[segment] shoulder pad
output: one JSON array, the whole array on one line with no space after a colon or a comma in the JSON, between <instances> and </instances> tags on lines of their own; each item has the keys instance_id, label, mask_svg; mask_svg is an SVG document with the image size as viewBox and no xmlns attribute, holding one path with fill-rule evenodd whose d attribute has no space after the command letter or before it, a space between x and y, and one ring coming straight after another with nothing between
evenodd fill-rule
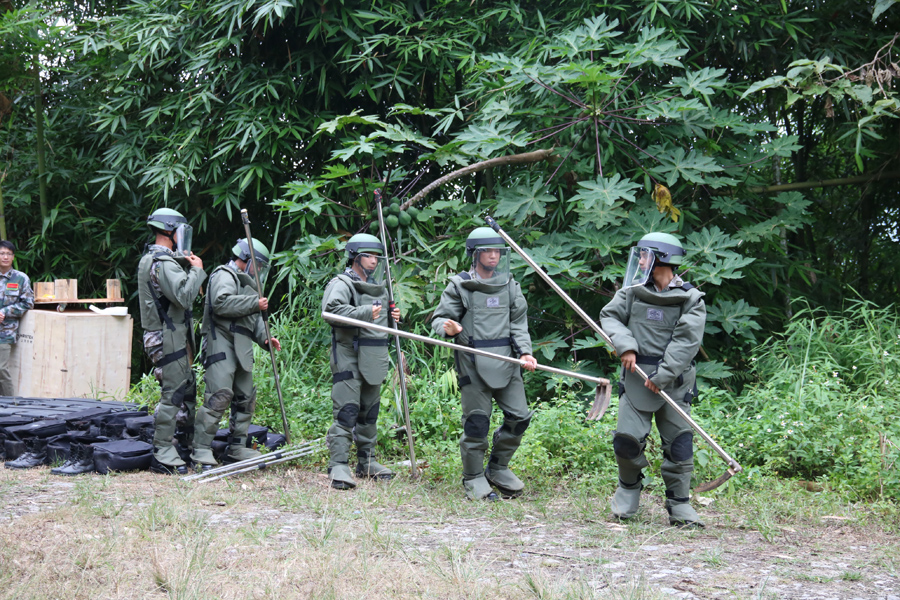
<instances>
[{"instance_id":1,"label":"shoulder pad","mask_svg":"<svg viewBox=\"0 0 900 600\"><path fill-rule=\"evenodd\" d=\"M467 281L472 279L471 275L467 272L462 272L457 275L461 280Z\"/></svg>"},{"instance_id":2,"label":"shoulder pad","mask_svg":"<svg viewBox=\"0 0 900 600\"><path fill-rule=\"evenodd\" d=\"M685 291L688 291L695 288L696 286L687 282L684 282L680 288Z\"/></svg>"},{"instance_id":3,"label":"shoulder pad","mask_svg":"<svg viewBox=\"0 0 900 600\"><path fill-rule=\"evenodd\" d=\"M231 275L233 279L239 282L238 274L233 271L226 266L228 265L220 265L216 267L210 275L211 280L212 276L219 272L226 272Z\"/></svg>"}]
</instances>

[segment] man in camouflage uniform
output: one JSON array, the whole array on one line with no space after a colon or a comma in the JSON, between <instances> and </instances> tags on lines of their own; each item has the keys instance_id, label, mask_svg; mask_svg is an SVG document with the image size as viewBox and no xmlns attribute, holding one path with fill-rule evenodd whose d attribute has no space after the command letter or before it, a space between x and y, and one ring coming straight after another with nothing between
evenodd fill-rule
<instances>
[{"instance_id":1,"label":"man in camouflage uniform","mask_svg":"<svg viewBox=\"0 0 900 600\"><path fill-rule=\"evenodd\" d=\"M348 465L351 444L355 439L357 450L356 476L377 479L390 479L394 474L372 457L377 437L377 419L380 408L380 391L389 367L388 336L367 329L332 325L331 365L332 379L333 423L327 434L330 457L328 470L332 487L343 490L355 488L356 483ZM388 293L385 281L384 247L376 237L368 234L356 234L349 239L345 248L349 264L345 271L332 279L326 287L322 302L322 311L387 326ZM400 321L400 311L396 307L391 315L396 323Z\"/></svg>"},{"instance_id":2,"label":"man in camouflage uniform","mask_svg":"<svg viewBox=\"0 0 900 600\"><path fill-rule=\"evenodd\" d=\"M690 486L693 469L693 433L690 425L658 395L661 388L689 415L691 402L696 395L696 371L693 360L699 349L705 329L706 309L702 292L682 279L676 270L682 263L685 252L681 243L675 236L663 233L647 233L632 250L624 285L600 313L600 325L613 341L623 368L620 386L617 428L613 438L613 449L618 466L619 482L611 503L612 514L619 519L628 519L635 515L639 507L644 469L650 464L644 451L654 418L660 435L663 454L661 472L666 488L666 507L671 525L703 527L700 517L690 503ZM636 364L649 375L646 383L635 371Z\"/></svg>"},{"instance_id":3,"label":"man in camouflage uniform","mask_svg":"<svg viewBox=\"0 0 900 600\"><path fill-rule=\"evenodd\" d=\"M206 276L201 259L190 251L191 230L185 218L177 211L163 208L155 211L146 221L155 235L155 242L148 246L138 266L138 287L144 350L154 363L154 373L161 386L161 398L155 416L154 455L151 470L162 473L186 474L188 470L174 443L175 428L179 424L186 437L185 442L190 445L193 433L196 398L196 384L192 369L193 355L192 305Z\"/></svg>"},{"instance_id":4,"label":"man in camouflage uniform","mask_svg":"<svg viewBox=\"0 0 900 600\"><path fill-rule=\"evenodd\" d=\"M29 277L23 273L12 268L15 257L15 244L4 239L0 243L0 285L3 291L2 306L0 310L0 396L15 396L15 388L9 370L9 362L12 346L16 341L19 321L26 311L32 309L34 305L34 297Z\"/></svg>"},{"instance_id":5,"label":"man in camouflage uniform","mask_svg":"<svg viewBox=\"0 0 900 600\"><path fill-rule=\"evenodd\" d=\"M268 309L268 299L260 296L255 280L249 245L244 237L232 249L233 258L226 264L218 267L210 275L205 302L203 326L203 343L205 394L203 406L197 411L196 423L191 460L203 471L211 469L217 464L212 452L211 445L225 410L231 407L229 444L226 453L226 462L246 460L258 456L260 452L247 446L247 436L256 405L256 389L253 384L253 341L267 349L270 342L277 351L282 348L277 338L266 339L265 328L261 314ZM269 262L269 251L260 241L253 239L253 249L260 272L260 280L264 281Z\"/></svg>"},{"instance_id":6,"label":"man in camouflage uniform","mask_svg":"<svg viewBox=\"0 0 900 600\"><path fill-rule=\"evenodd\" d=\"M492 485L506 498L518 497L524 490L524 484L509 468L509 463L520 444L534 412L528 409L521 369L512 363L456 352L455 358L461 397L463 433L460 440L464 487L467 499L497 501ZM509 250L502 239L489 227L478 227L466 239L466 254L472 258L472 270L451 277L432 319L432 329L439 335L453 339L457 344L483 349L504 356L516 356L523 361L523 368L534 372L538 361L531 355L532 343L528 329L527 305L519 284L509 275ZM503 423L493 432L491 453L485 468L485 460L493 399L504 414Z\"/></svg>"}]
</instances>

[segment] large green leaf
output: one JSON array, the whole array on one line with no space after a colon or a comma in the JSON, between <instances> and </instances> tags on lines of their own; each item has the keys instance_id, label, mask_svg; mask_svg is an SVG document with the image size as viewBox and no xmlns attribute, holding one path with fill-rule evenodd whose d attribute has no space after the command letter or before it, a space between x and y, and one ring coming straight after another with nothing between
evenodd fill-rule
<instances>
[{"instance_id":1,"label":"large green leaf","mask_svg":"<svg viewBox=\"0 0 900 600\"><path fill-rule=\"evenodd\" d=\"M528 216L533 214L543 218L546 214L546 205L555 202L556 198L546 192L546 185L540 177L536 182L519 184L511 188L501 189L498 194L498 203L494 213L499 217L512 217L515 225L521 224Z\"/></svg>"}]
</instances>

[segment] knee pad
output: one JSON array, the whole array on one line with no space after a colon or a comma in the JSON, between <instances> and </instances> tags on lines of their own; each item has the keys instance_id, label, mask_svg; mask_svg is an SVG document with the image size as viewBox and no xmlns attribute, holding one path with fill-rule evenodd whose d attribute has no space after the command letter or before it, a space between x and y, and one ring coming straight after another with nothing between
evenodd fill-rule
<instances>
[{"instance_id":1,"label":"knee pad","mask_svg":"<svg viewBox=\"0 0 900 600\"><path fill-rule=\"evenodd\" d=\"M231 403L233 398L233 394L232 390L226 388L222 388L213 393L206 401L205 404L211 411L218 413L223 413L228 408Z\"/></svg>"},{"instance_id":2,"label":"knee pad","mask_svg":"<svg viewBox=\"0 0 900 600\"><path fill-rule=\"evenodd\" d=\"M680 462L688 460L693 457L693 433L690 431L684 431L677 436L671 444L669 451L671 459L676 462Z\"/></svg>"},{"instance_id":3,"label":"knee pad","mask_svg":"<svg viewBox=\"0 0 900 600\"><path fill-rule=\"evenodd\" d=\"M614 454L622 459L632 460L640 456L644 446L634 437L626 433L616 432L613 439L613 444Z\"/></svg>"},{"instance_id":4,"label":"knee pad","mask_svg":"<svg viewBox=\"0 0 900 600\"><path fill-rule=\"evenodd\" d=\"M380 409L380 402L372 406L367 413L364 418L360 418L359 423L365 425L372 425L376 424Z\"/></svg>"},{"instance_id":5,"label":"knee pad","mask_svg":"<svg viewBox=\"0 0 900 600\"><path fill-rule=\"evenodd\" d=\"M517 419L508 413L504 413L504 422L502 428L506 430L516 437L521 437L529 427L534 411L532 411L523 419Z\"/></svg>"},{"instance_id":6,"label":"knee pad","mask_svg":"<svg viewBox=\"0 0 900 600\"><path fill-rule=\"evenodd\" d=\"M490 422L488 416L480 412L474 412L464 419L464 431L465 435L476 438L486 438L490 427Z\"/></svg>"},{"instance_id":7,"label":"knee pad","mask_svg":"<svg viewBox=\"0 0 900 600\"><path fill-rule=\"evenodd\" d=\"M336 419L337 423L342 427L349 430L355 426L358 420L359 412L359 407L354 404L348 404L339 409Z\"/></svg>"}]
</instances>

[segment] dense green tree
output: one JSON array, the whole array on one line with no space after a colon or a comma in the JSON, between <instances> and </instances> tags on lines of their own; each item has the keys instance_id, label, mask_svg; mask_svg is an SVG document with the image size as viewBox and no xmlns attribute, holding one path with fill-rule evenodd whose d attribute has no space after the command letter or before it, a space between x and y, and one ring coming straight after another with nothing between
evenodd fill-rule
<instances>
[{"instance_id":1,"label":"dense green tree","mask_svg":"<svg viewBox=\"0 0 900 600\"><path fill-rule=\"evenodd\" d=\"M392 234L403 303L423 317L434 304L445 275L463 267L462 238L491 213L591 312L597 313L620 279L624 249L650 227L683 234L692 254L689 277L710 293L710 358L735 364L761 329L778 330L798 295L832 306L852 287L884 303L893 300L899 270L887 256L896 236L897 200L889 178L856 185L777 191L779 185L897 171L893 41L898 11L889 5L873 20L872 8L853 2L660 0L619 3L583 2L314 2L279 0L144 0L114 3L36 1L0 14L0 77L4 198L10 230L29 251L19 257L34 274L94 281L116 274L128 282L144 241L142 217L161 204L177 208L194 220L201 256L214 264L241 233L235 209L248 208L259 236L282 249L282 288L298 308L314 309L323 282L337 263L339 239L372 224L374 187L407 204L416 191L449 172L487 159L553 147L549 161L494 167L461 177L414 201L418 216ZM609 360L572 314L535 278L522 269L544 358ZM40 216L37 129L38 96L45 114L47 211ZM39 96L28 60L40 55Z\"/></svg>"}]
</instances>

